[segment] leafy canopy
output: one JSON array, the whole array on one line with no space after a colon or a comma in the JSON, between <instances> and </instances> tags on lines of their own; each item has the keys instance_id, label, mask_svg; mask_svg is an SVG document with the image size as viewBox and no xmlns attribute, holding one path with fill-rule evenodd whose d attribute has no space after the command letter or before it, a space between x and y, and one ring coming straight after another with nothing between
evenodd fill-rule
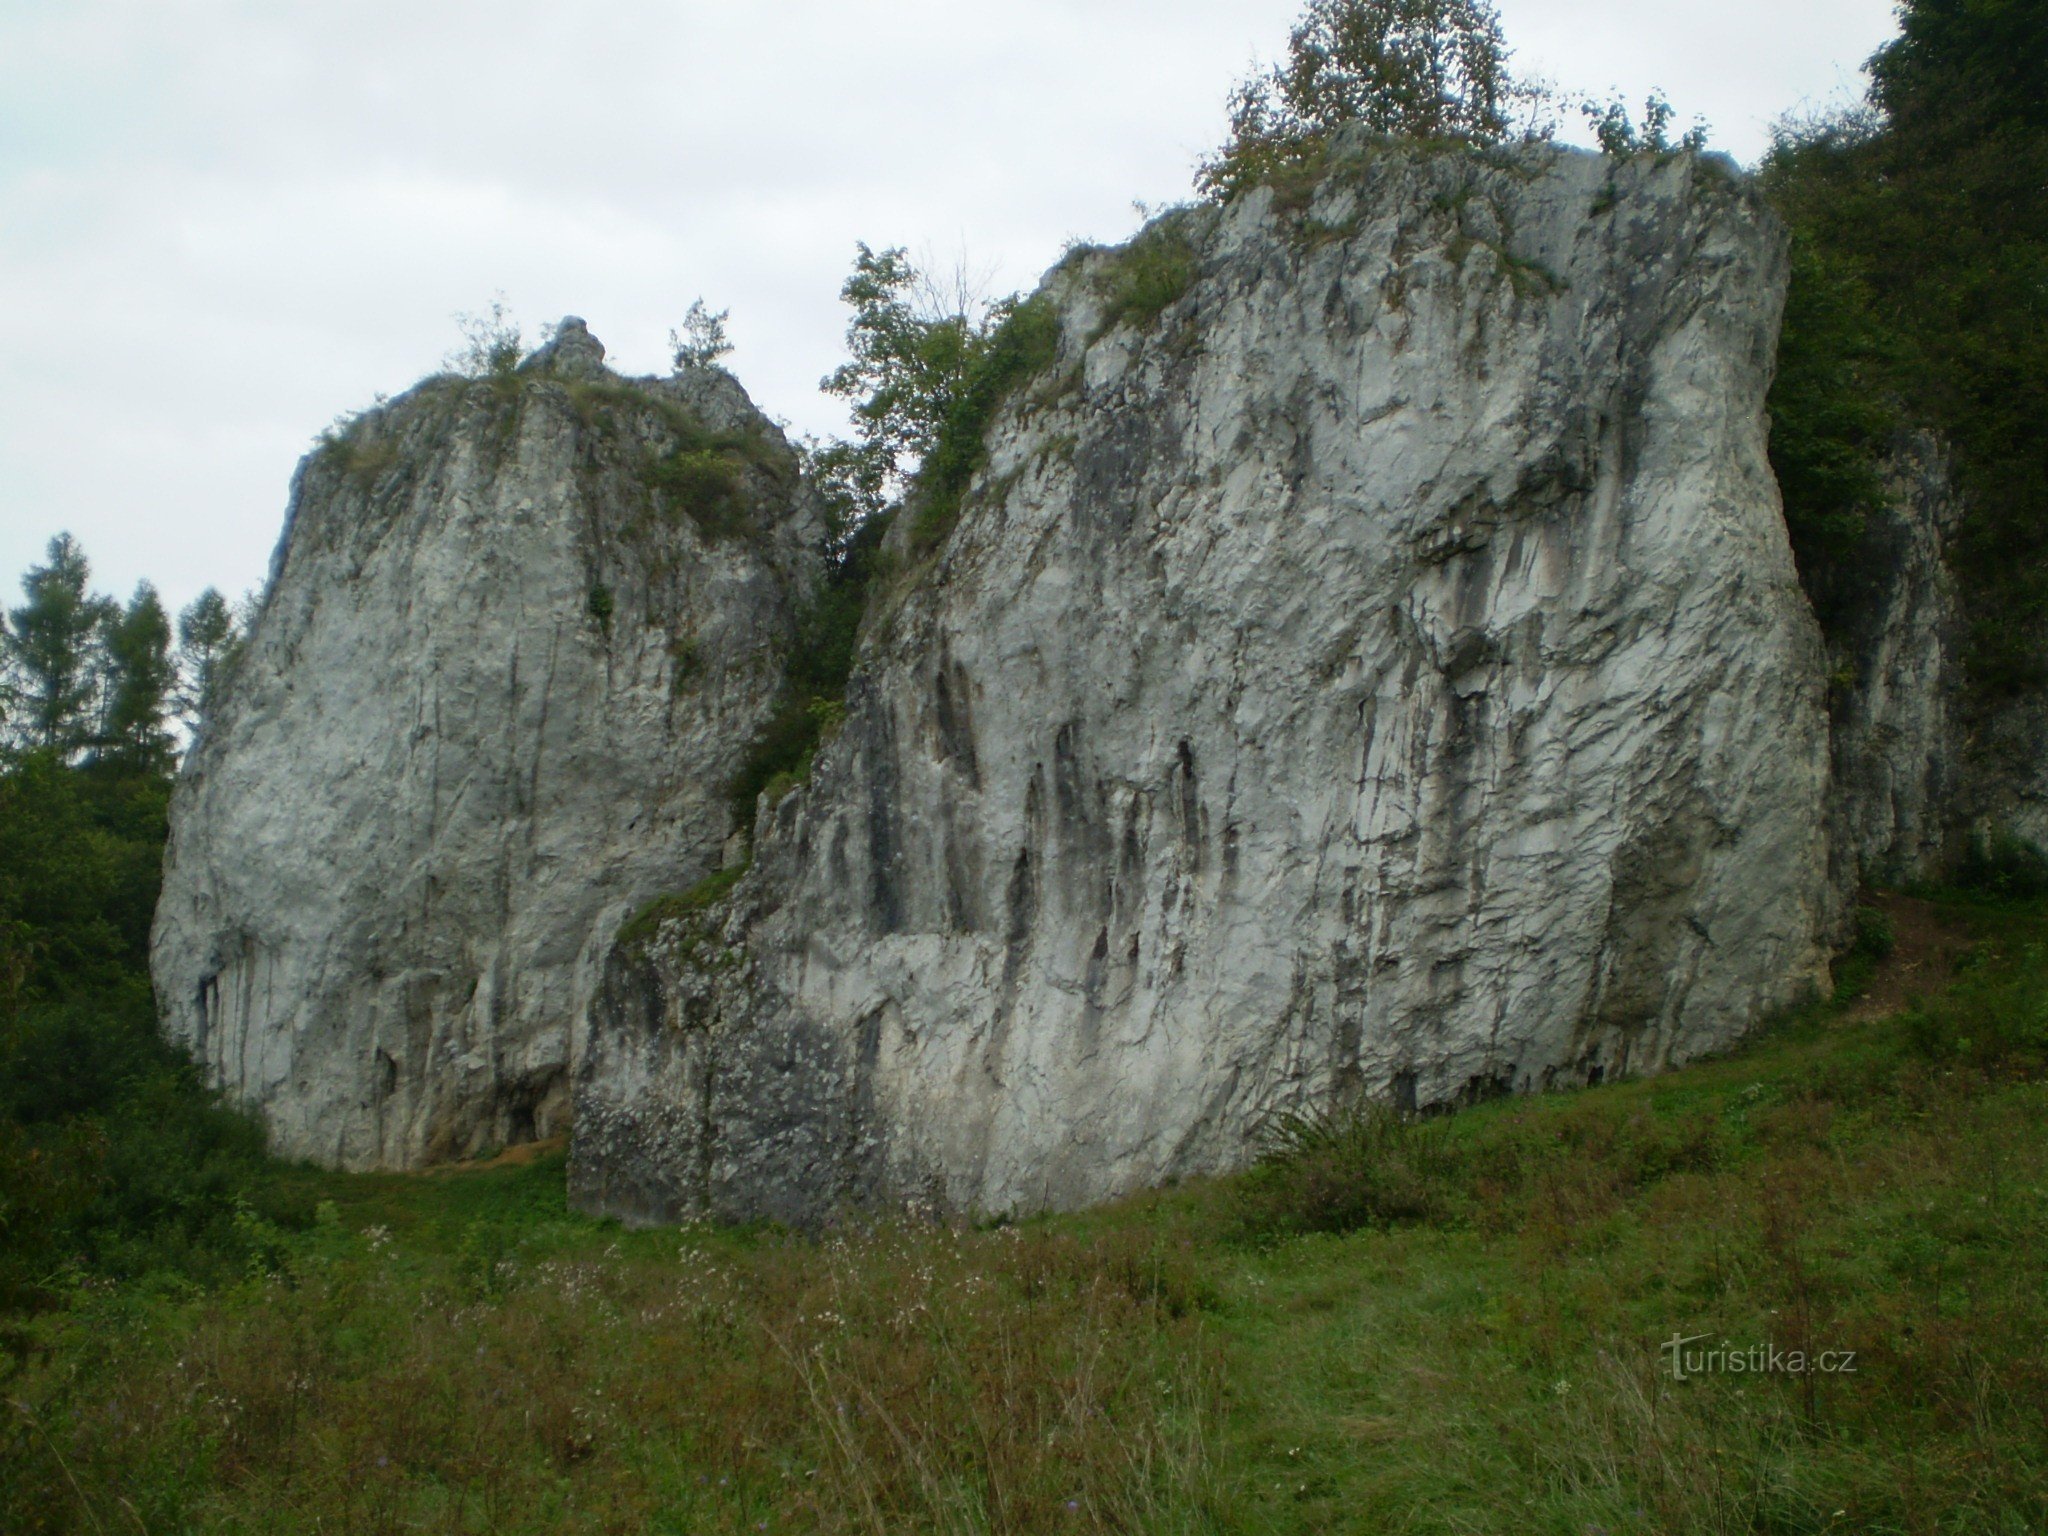
<instances>
[{"instance_id":1,"label":"leafy canopy","mask_svg":"<svg viewBox=\"0 0 2048 1536\"><path fill-rule=\"evenodd\" d=\"M1661 154L1704 151L1710 133L1703 120L1696 118L1691 128L1674 140L1669 132L1676 110L1660 90L1653 90L1645 100L1642 121L1639 127L1624 99L1617 94L1605 100L1586 99L1578 106L1603 153L1623 157L1641 152Z\"/></svg>"},{"instance_id":2,"label":"leafy canopy","mask_svg":"<svg viewBox=\"0 0 2048 1536\"><path fill-rule=\"evenodd\" d=\"M876 252L863 242L841 296L854 312L846 336L851 359L822 381L821 388L851 402L857 441L833 445L814 454L812 463L848 529L908 497L928 512L935 502L950 511L982 457L982 440L995 407L1011 388L1049 360L1057 340L1056 323L1043 302L1016 298L988 301L964 263L943 279L913 265L901 247Z\"/></svg>"},{"instance_id":3,"label":"leafy canopy","mask_svg":"<svg viewBox=\"0 0 2048 1536\"><path fill-rule=\"evenodd\" d=\"M1965 513L1952 558L1963 587L1971 630L1967 659L1975 694L1984 699L2039 685L2048 675L2041 637L2048 624L2048 498L2048 302L2048 36L2038 0L1906 0L1899 37L1873 57L1867 106L1783 127L1763 170L1765 186L1793 226L1795 273L1772 404L1773 454L1803 572L1827 619L1852 619L1859 565L1883 559L1865 540L1865 518L1879 502L1879 476L1896 422L1935 427L1954 448Z\"/></svg>"},{"instance_id":4,"label":"leafy canopy","mask_svg":"<svg viewBox=\"0 0 2048 1536\"><path fill-rule=\"evenodd\" d=\"M1197 182L1209 194L1228 197L1323 142L1333 130L1354 122L1381 134L1493 144L1511 137L1519 117L1535 108L1545 93L1514 77L1497 13L1488 0L1312 0L1290 33L1286 62L1240 83L1230 100L1231 139L1219 156L1202 167Z\"/></svg>"}]
</instances>

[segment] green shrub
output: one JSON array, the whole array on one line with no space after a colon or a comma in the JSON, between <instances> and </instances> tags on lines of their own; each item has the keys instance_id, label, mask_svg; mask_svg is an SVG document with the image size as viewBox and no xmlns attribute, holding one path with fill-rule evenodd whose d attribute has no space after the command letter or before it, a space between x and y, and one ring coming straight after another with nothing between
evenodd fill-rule
<instances>
[{"instance_id":1,"label":"green shrub","mask_svg":"<svg viewBox=\"0 0 2048 1536\"><path fill-rule=\"evenodd\" d=\"M701 447L678 450L657 461L648 472L648 481L660 507L667 513L686 515L707 535L714 538L733 537L749 530L747 501L740 472L730 451Z\"/></svg>"},{"instance_id":2,"label":"green shrub","mask_svg":"<svg viewBox=\"0 0 2048 1536\"><path fill-rule=\"evenodd\" d=\"M2028 899L2048 895L2048 858L2038 846L2004 829L1994 828L1970 841L1957 875L1959 885L2001 900Z\"/></svg>"},{"instance_id":3,"label":"green shrub","mask_svg":"<svg viewBox=\"0 0 2048 1536\"><path fill-rule=\"evenodd\" d=\"M1854 936L1851 953L1875 961L1882 961L1890 957L1896 947L1896 936L1894 926L1889 915L1880 909L1868 906L1859 906L1854 913Z\"/></svg>"},{"instance_id":4,"label":"green shrub","mask_svg":"<svg viewBox=\"0 0 2048 1536\"><path fill-rule=\"evenodd\" d=\"M1982 705L2038 685L2048 672L2048 565L2038 555L2048 537L2048 432L2048 314L2040 300L2048 259L2048 116L2048 63L2035 8L2007 0L1971 6L1910 0L1900 8L1903 35L1874 56L1869 104L1785 130L1764 165L1763 183L1796 232L1794 285L1787 317L1786 374L1773 398L1774 460L1782 476L1803 579L1832 625L1863 607L1854 548L1873 490L1873 463L1886 411L1939 433L1952 448L1963 516L1948 553L1962 588L1970 637L1965 656L1973 702Z\"/></svg>"},{"instance_id":5,"label":"green shrub","mask_svg":"<svg viewBox=\"0 0 2048 1536\"><path fill-rule=\"evenodd\" d=\"M236 1212L265 1176L261 1131L248 1116L227 1109L202 1085L193 1063L161 1037L147 973L148 936L159 881L169 783L164 773L65 766L46 753L0 765L0 1312L49 1304L80 1275L134 1276L156 1270L203 1277L236 1272L246 1260L246 1234L235 1226Z\"/></svg>"},{"instance_id":6,"label":"green shrub","mask_svg":"<svg viewBox=\"0 0 2048 1536\"><path fill-rule=\"evenodd\" d=\"M831 444L811 455L819 486L843 528L874 519L897 489L915 510L910 543L918 553L935 547L950 530L968 483L985 458L985 435L997 408L1012 391L1054 358L1059 340L1057 317L1044 297L1002 300L977 315L978 302L965 292L945 292L912 267L901 249L876 253L863 243L842 297L855 311L846 336L853 358L824 380L824 389L851 401L860 442ZM916 464L912 483L904 489L901 478L910 462Z\"/></svg>"},{"instance_id":7,"label":"green shrub","mask_svg":"<svg viewBox=\"0 0 2048 1536\"><path fill-rule=\"evenodd\" d=\"M1252 1233L1271 1234L1298 1231L1344 1232L1360 1228L1442 1219L1455 1209L1461 1167L1446 1121L1405 1114L1373 1101L1326 1110L1289 1113L1274 1120L1263 1133L1261 1157L1242 1184L1241 1216Z\"/></svg>"},{"instance_id":8,"label":"green shrub","mask_svg":"<svg viewBox=\"0 0 2048 1536\"><path fill-rule=\"evenodd\" d=\"M1885 385L1886 370L1894 361L1895 343L1873 313L1870 294L1851 266L1819 245L1808 231L1797 231L1791 246L1791 281L1779 349L1778 370L1769 399L1771 464L1782 492L1786 523L1798 565L1823 625L1832 632L1857 617L1866 530L1887 497L1882 463L1900 427L1899 413Z\"/></svg>"},{"instance_id":9,"label":"green shrub","mask_svg":"<svg viewBox=\"0 0 2048 1536\"><path fill-rule=\"evenodd\" d=\"M1154 222L1123 250L1103 277L1105 300L1098 336L1127 323L1141 330L1150 326L1169 307L1183 298L1198 274L1198 259L1181 221L1169 218Z\"/></svg>"},{"instance_id":10,"label":"green shrub","mask_svg":"<svg viewBox=\"0 0 2048 1536\"><path fill-rule=\"evenodd\" d=\"M1354 124L1384 135L1465 145L1497 143L1510 137L1522 119L1531 133L1546 109L1547 94L1540 86L1515 79L1496 10L1484 0L1310 0L1290 33L1286 62L1241 81L1230 95L1230 142L1198 170L1197 183L1206 194L1225 200L1246 188L1295 171L1320 154L1321 145L1335 129Z\"/></svg>"},{"instance_id":11,"label":"green shrub","mask_svg":"<svg viewBox=\"0 0 2048 1536\"><path fill-rule=\"evenodd\" d=\"M986 435L998 408L1022 385L1048 365L1056 354L1060 337L1057 313L1042 295L1005 307L968 368L962 385L948 403L941 428L918 473L909 502L916 509L910 540L913 550L922 553L940 545L956 520L966 488L986 459Z\"/></svg>"},{"instance_id":12,"label":"green shrub","mask_svg":"<svg viewBox=\"0 0 2048 1536\"><path fill-rule=\"evenodd\" d=\"M1905 1017L1906 1036L1915 1053L1936 1062L1960 1062L1985 1071L2015 1070L2038 1073L2048 1061L2048 949L2037 943L2024 947L2017 965L1979 964L1968 969L1940 997L1913 1002Z\"/></svg>"},{"instance_id":13,"label":"green shrub","mask_svg":"<svg viewBox=\"0 0 2048 1536\"><path fill-rule=\"evenodd\" d=\"M879 517L858 529L798 615L782 691L768 718L749 747L727 791L733 826L751 836L758 796L772 789L775 800L808 778L818 747L837 730L844 717L843 697L857 658L859 634L871 586L881 566L881 545L889 520Z\"/></svg>"}]
</instances>

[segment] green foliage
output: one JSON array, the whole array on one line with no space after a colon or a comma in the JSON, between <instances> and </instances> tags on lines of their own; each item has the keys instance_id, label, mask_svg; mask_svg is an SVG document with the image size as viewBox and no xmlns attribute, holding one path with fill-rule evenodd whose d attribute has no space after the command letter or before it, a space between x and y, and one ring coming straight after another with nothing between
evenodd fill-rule
<instances>
[{"instance_id":1,"label":"green foliage","mask_svg":"<svg viewBox=\"0 0 2048 1536\"><path fill-rule=\"evenodd\" d=\"M939 542L957 514L966 485L983 460L985 434L997 407L1015 388L1050 361L1058 347L1057 316L1042 298L981 304L961 278L946 290L912 266L900 248L877 254L863 243L842 297L855 311L847 334L852 360L822 382L827 391L851 400L860 441L815 451L812 460L837 518L845 528L877 513L916 470L915 487L903 499L917 507L911 543L924 550Z\"/></svg>"},{"instance_id":2,"label":"green foliage","mask_svg":"<svg viewBox=\"0 0 2048 1536\"><path fill-rule=\"evenodd\" d=\"M0 771L0 1312L48 1304L84 1274L134 1276L152 1270L214 1275L239 1264L243 1246L233 1216L261 1165L261 1134L247 1118L224 1110L199 1086L192 1065L161 1040L146 971L149 928L159 881L169 782L161 766L124 767L113 759L73 768L49 751L18 758Z\"/></svg>"},{"instance_id":3,"label":"green foliage","mask_svg":"<svg viewBox=\"0 0 2048 1536\"><path fill-rule=\"evenodd\" d=\"M616 606L616 601L611 587L601 582L591 584L586 597L586 613L608 641L611 635Z\"/></svg>"},{"instance_id":4,"label":"green foliage","mask_svg":"<svg viewBox=\"0 0 2048 1536\"><path fill-rule=\"evenodd\" d=\"M487 309L478 313L462 312L454 316L462 339L461 345L446 358L445 367L467 378L509 382L526 354L520 325L505 302L504 294L495 295Z\"/></svg>"},{"instance_id":5,"label":"green foliage","mask_svg":"<svg viewBox=\"0 0 2048 1536\"><path fill-rule=\"evenodd\" d=\"M660 505L688 516L708 536L716 538L742 535L752 526L742 478L733 453L715 448L684 448L655 461L647 477Z\"/></svg>"},{"instance_id":6,"label":"green foliage","mask_svg":"<svg viewBox=\"0 0 2048 1536\"><path fill-rule=\"evenodd\" d=\"M852 400L859 441L804 446L804 469L826 505L833 562L827 577L800 613L785 689L729 787L734 823L751 832L758 799L765 792L774 803L808 778L818 747L838 730L870 591L885 562L881 539L901 498L913 510L908 542L914 554L932 550L950 530L972 477L985 460L987 432L999 405L1057 353L1058 318L1044 299L1000 301L982 312L962 281L946 293L911 266L901 249L877 253L863 243L842 296L855 312L847 334L852 360L824 381L824 389Z\"/></svg>"},{"instance_id":7,"label":"green foliage","mask_svg":"<svg viewBox=\"0 0 2048 1536\"><path fill-rule=\"evenodd\" d=\"M835 733L844 715L843 697L857 658L860 628L872 584L882 568L882 539L887 527L887 518L867 522L855 531L798 615L793 645L786 662L784 689L765 726L753 741L728 791L733 825L751 835L759 796L772 788L774 800L808 778L818 748Z\"/></svg>"},{"instance_id":8,"label":"green foliage","mask_svg":"<svg viewBox=\"0 0 2048 1536\"><path fill-rule=\"evenodd\" d=\"M911 505L915 508L910 540L913 551L922 553L940 545L956 520L967 486L986 460L987 434L998 408L1021 386L1045 368L1056 355L1060 334L1057 314L1043 295L1022 301L1005 301L992 309L990 327L978 338L962 375L947 400L940 427L919 470Z\"/></svg>"},{"instance_id":9,"label":"green foliage","mask_svg":"<svg viewBox=\"0 0 2048 1536\"><path fill-rule=\"evenodd\" d=\"M752 476L784 485L799 471L794 457L756 423L734 428L715 428L682 401L666 393L607 378L573 378L564 389L581 425L600 443L616 451L620 460L634 465L646 493L648 512L672 525L685 516L709 539L744 538L759 532ZM649 458L650 444L659 450Z\"/></svg>"},{"instance_id":10,"label":"green foliage","mask_svg":"<svg viewBox=\"0 0 2048 1536\"><path fill-rule=\"evenodd\" d=\"M1532 133L1545 93L1513 77L1497 13L1488 0L1312 0L1290 33L1286 63L1237 85L1230 102L1231 140L1197 175L1204 193L1222 199L1313 163L1331 132L1350 123L1396 137L1484 144L1510 138L1518 114L1527 116Z\"/></svg>"},{"instance_id":11,"label":"green foliage","mask_svg":"<svg viewBox=\"0 0 2048 1536\"><path fill-rule=\"evenodd\" d=\"M1911 1004L1903 1020L1910 1047L1919 1055L1937 1063L1962 1064L1980 1072L2036 1076L2048 1069L2048 947L2037 939L2026 943L2003 964L1978 956L1943 994Z\"/></svg>"},{"instance_id":12,"label":"green foliage","mask_svg":"<svg viewBox=\"0 0 2048 1536\"><path fill-rule=\"evenodd\" d=\"M1118 255L1105 276L1104 306L1098 330L1103 334L1126 322L1141 330L1150 326L1162 312L1184 296L1198 274L1198 259L1181 221L1169 218L1153 222Z\"/></svg>"},{"instance_id":13,"label":"green foliage","mask_svg":"<svg viewBox=\"0 0 2048 1536\"><path fill-rule=\"evenodd\" d=\"M1603 153L1620 158L1644 152L1660 155L1704 152L1710 133L1704 121L1696 118L1692 127L1674 141L1668 133L1676 111L1661 91L1653 90L1646 99L1640 128L1624 99L1617 95L1604 100L1587 99L1579 107Z\"/></svg>"},{"instance_id":14,"label":"green foliage","mask_svg":"<svg viewBox=\"0 0 2048 1536\"><path fill-rule=\"evenodd\" d=\"M124 613L109 616L103 628L109 680L106 716L100 735L100 754L131 769L168 771L174 759L174 746L168 728L178 676L171 652L171 623L153 586L143 581Z\"/></svg>"},{"instance_id":15,"label":"green foliage","mask_svg":"<svg viewBox=\"0 0 2048 1536\"><path fill-rule=\"evenodd\" d=\"M701 913L726 895L747 871L743 863L716 871L706 876L684 892L661 895L646 903L620 927L616 943L629 948L641 945L652 939L664 923Z\"/></svg>"},{"instance_id":16,"label":"green foliage","mask_svg":"<svg viewBox=\"0 0 2048 1536\"><path fill-rule=\"evenodd\" d=\"M1816 244L1809 231L1794 233L1791 255L1792 278L1781 337L1776 378L1769 398L1771 463L1783 495L1788 533L1824 625L1832 629L1849 616L1849 582L1821 576L1853 571L1870 518L1883 508L1886 490L1880 462L1903 423L1887 383L1897 350L1889 332L1875 317L1868 292L1851 267Z\"/></svg>"},{"instance_id":17,"label":"green foliage","mask_svg":"<svg viewBox=\"0 0 2048 1536\"><path fill-rule=\"evenodd\" d=\"M888 456L878 445L840 440L824 442L806 441L801 450L805 474L818 491L826 511L829 547L838 551L858 528L883 515L888 508L892 473Z\"/></svg>"},{"instance_id":18,"label":"green foliage","mask_svg":"<svg viewBox=\"0 0 2048 1536\"><path fill-rule=\"evenodd\" d=\"M153 586L143 581L126 607L88 590L90 567L80 546L67 534L49 544L50 564L32 568L23 578L25 601L0 628L0 661L6 662L4 694L12 703L15 745L71 761L88 752L97 760L140 771L167 771L176 752L168 724L175 704L185 695L178 659L172 655L170 621ZM234 624L222 604L220 638L212 640L208 661L232 644Z\"/></svg>"},{"instance_id":19,"label":"green foliage","mask_svg":"<svg viewBox=\"0 0 2048 1536\"><path fill-rule=\"evenodd\" d=\"M1807 249L1786 333L1794 368L1773 400L1774 431L1787 435L1788 507L1795 529L1807 527L1801 571L1811 591L1837 591L1854 559L1855 509L1865 504L1880 445L1875 414L1855 408L1858 388L1912 424L1935 427L1955 449L1965 517L1952 554L1972 631L1966 659L1977 697L1991 700L2048 676L2041 636L2048 627L2048 565L2037 557L2048 537L2048 432L2048 307L2040 302L2048 276L2048 129L2041 103L2048 95L2048 56L2037 8L2021 0L1912 0L1901 9L1902 36L1875 57L1870 109L1785 128L1764 168L1765 183Z\"/></svg>"},{"instance_id":20,"label":"green foliage","mask_svg":"<svg viewBox=\"0 0 2048 1536\"><path fill-rule=\"evenodd\" d=\"M2001 900L2032 899L2048 895L2048 853L2005 828L1991 827L1969 841L1956 879L1962 887Z\"/></svg>"},{"instance_id":21,"label":"green foliage","mask_svg":"<svg viewBox=\"0 0 2048 1536\"><path fill-rule=\"evenodd\" d=\"M196 729L200 722L211 714L226 676L246 639L245 628L216 587L208 587L180 613L178 621L178 683L173 696L177 711L189 729Z\"/></svg>"},{"instance_id":22,"label":"green foliage","mask_svg":"<svg viewBox=\"0 0 2048 1536\"><path fill-rule=\"evenodd\" d=\"M1882 962L1892 955L1896 947L1896 932L1890 916L1880 908L1860 905L1853 914L1854 932L1852 953L1875 962Z\"/></svg>"},{"instance_id":23,"label":"green foliage","mask_svg":"<svg viewBox=\"0 0 2048 1536\"><path fill-rule=\"evenodd\" d=\"M986 328L973 315L970 295L939 295L900 248L877 253L863 242L858 245L854 272L842 288L841 299L855 311L846 336L851 359L821 382L821 389L850 401L859 437L889 476L899 475L923 459L937 442L970 371Z\"/></svg>"},{"instance_id":24,"label":"green foliage","mask_svg":"<svg viewBox=\"0 0 2048 1536\"><path fill-rule=\"evenodd\" d=\"M0 635L19 717L17 728L28 744L69 758L94 740L101 671L98 649L102 630L118 611L108 599L89 593L90 566L81 547L69 534L61 534L49 541L47 565L32 567L22 579L25 604L12 610Z\"/></svg>"},{"instance_id":25,"label":"green foliage","mask_svg":"<svg viewBox=\"0 0 2048 1536\"><path fill-rule=\"evenodd\" d=\"M1262 1157L1241 1186L1247 1228L1259 1235L1304 1231L1341 1232L1449 1215L1457 1164L1444 1121L1420 1118L1368 1101L1329 1110L1291 1113L1276 1120L1264 1132Z\"/></svg>"},{"instance_id":26,"label":"green foliage","mask_svg":"<svg viewBox=\"0 0 2048 1536\"><path fill-rule=\"evenodd\" d=\"M701 297L692 302L680 331L670 330L669 339L673 369L678 373L713 368L733 350L725 327L731 311L710 312Z\"/></svg>"}]
</instances>

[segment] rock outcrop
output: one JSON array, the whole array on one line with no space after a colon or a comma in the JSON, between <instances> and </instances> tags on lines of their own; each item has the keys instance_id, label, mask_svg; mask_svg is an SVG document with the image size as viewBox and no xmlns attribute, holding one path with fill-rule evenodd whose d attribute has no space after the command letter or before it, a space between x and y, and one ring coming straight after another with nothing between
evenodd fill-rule
<instances>
[{"instance_id":1,"label":"rock outcrop","mask_svg":"<svg viewBox=\"0 0 2048 1536\"><path fill-rule=\"evenodd\" d=\"M333 436L302 463L260 618L178 785L152 964L167 1027L239 1101L260 1108L278 1150L350 1168L410 1166L565 1130L572 1038L619 920L644 900L716 869L730 829L725 786L777 693L796 608L818 573L822 530L790 449L727 375L706 369L665 381L619 379L578 320L513 374L430 381Z\"/></svg>"},{"instance_id":2,"label":"rock outcrop","mask_svg":"<svg viewBox=\"0 0 2048 1536\"><path fill-rule=\"evenodd\" d=\"M1553 148L1435 156L1352 141L1322 184L1174 215L1122 252L1078 252L1048 278L1058 356L1001 411L956 525L926 554L937 511L891 531L903 569L871 617L844 721L806 786L759 810L752 870L728 896L612 953L576 1070L571 1196L584 1208L648 1220L703 1214L814 1221L843 1203L920 1199L977 1211L1065 1207L1241 1161L1265 1116L1364 1092L1418 1108L1656 1068L1726 1044L1824 976L1828 746L1819 632L1797 584L1766 451L1764 408L1786 275L1781 228L1723 162L1690 156L1617 160Z\"/></svg>"},{"instance_id":3,"label":"rock outcrop","mask_svg":"<svg viewBox=\"0 0 2048 1536\"><path fill-rule=\"evenodd\" d=\"M2008 703L1986 733L1987 787L1966 834L1982 849L1996 854L2001 838L2017 838L2034 857L2048 853L2048 694L2036 690Z\"/></svg>"},{"instance_id":4,"label":"rock outcrop","mask_svg":"<svg viewBox=\"0 0 2048 1536\"><path fill-rule=\"evenodd\" d=\"M1853 557L1825 571L1816 600L1828 621L1832 758L1830 842L1841 911L1861 888L1941 879L1977 864L1979 875L1993 875L2000 864L2037 870L2048 843L2048 698L2037 688L1988 693L1972 689L1968 666L1968 606L1948 557L1966 515L1952 456L1933 434L1908 433L1886 455L1886 500L1872 515Z\"/></svg>"},{"instance_id":5,"label":"rock outcrop","mask_svg":"<svg viewBox=\"0 0 2048 1536\"><path fill-rule=\"evenodd\" d=\"M1832 777L1830 836L1837 888L1846 901L1863 885L1936 877L1952 857L1968 771L1962 725L1962 618L1957 583L1944 558L1960 512L1946 453L1931 436L1903 439L1888 458L1887 497L1867 531L1860 560L1837 578L1851 590L1823 595L1839 617L1830 646Z\"/></svg>"}]
</instances>

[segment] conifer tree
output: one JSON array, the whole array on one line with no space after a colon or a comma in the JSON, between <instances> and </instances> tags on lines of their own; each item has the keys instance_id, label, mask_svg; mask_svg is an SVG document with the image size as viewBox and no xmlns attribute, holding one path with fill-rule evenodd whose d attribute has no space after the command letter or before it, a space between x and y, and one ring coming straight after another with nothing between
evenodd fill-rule
<instances>
[{"instance_id":1,"label":"conifer tree","mask_svg":"<svg viewBox=\"0 0 2048 1536\"><path fill-rule=\"evenodd\" d=\"M171 655L171 624L155 589L146 581L140 584L125 612L108 612L103 639L108 677L106 714L101 733L101 755L128 767L162 772L170 767L175 751L167 726L176 674Z\"/></svg>"},{"instance_id":2,"label":"conifer tree","mask_svg":"<svg viewBox=\"0 0 2048 1536\"><path fill-rule=\"evenodd\" d=\"M177 626L179 674L176 707L188 728L195 728L214 706L223 673L239 646L240 630L235 614L217 588L209 587L180 613Z\"/></svg>"},{"instance_id":3,"label":"conifer tree","mask_svg":"<svg viewBox=\"0 0 2048 1536\"><path fill-rule=\"evenodd\" d=\"M26 603L10 612L4 634L5 654L17 703L15 730L24 744L70 759L91 743L100 678L100 630L114 611L112 603L89 592L90 566L82 549L68 533L50 540L47 564L31 568L21 580Z\"/></svg>"}]
</instances>

